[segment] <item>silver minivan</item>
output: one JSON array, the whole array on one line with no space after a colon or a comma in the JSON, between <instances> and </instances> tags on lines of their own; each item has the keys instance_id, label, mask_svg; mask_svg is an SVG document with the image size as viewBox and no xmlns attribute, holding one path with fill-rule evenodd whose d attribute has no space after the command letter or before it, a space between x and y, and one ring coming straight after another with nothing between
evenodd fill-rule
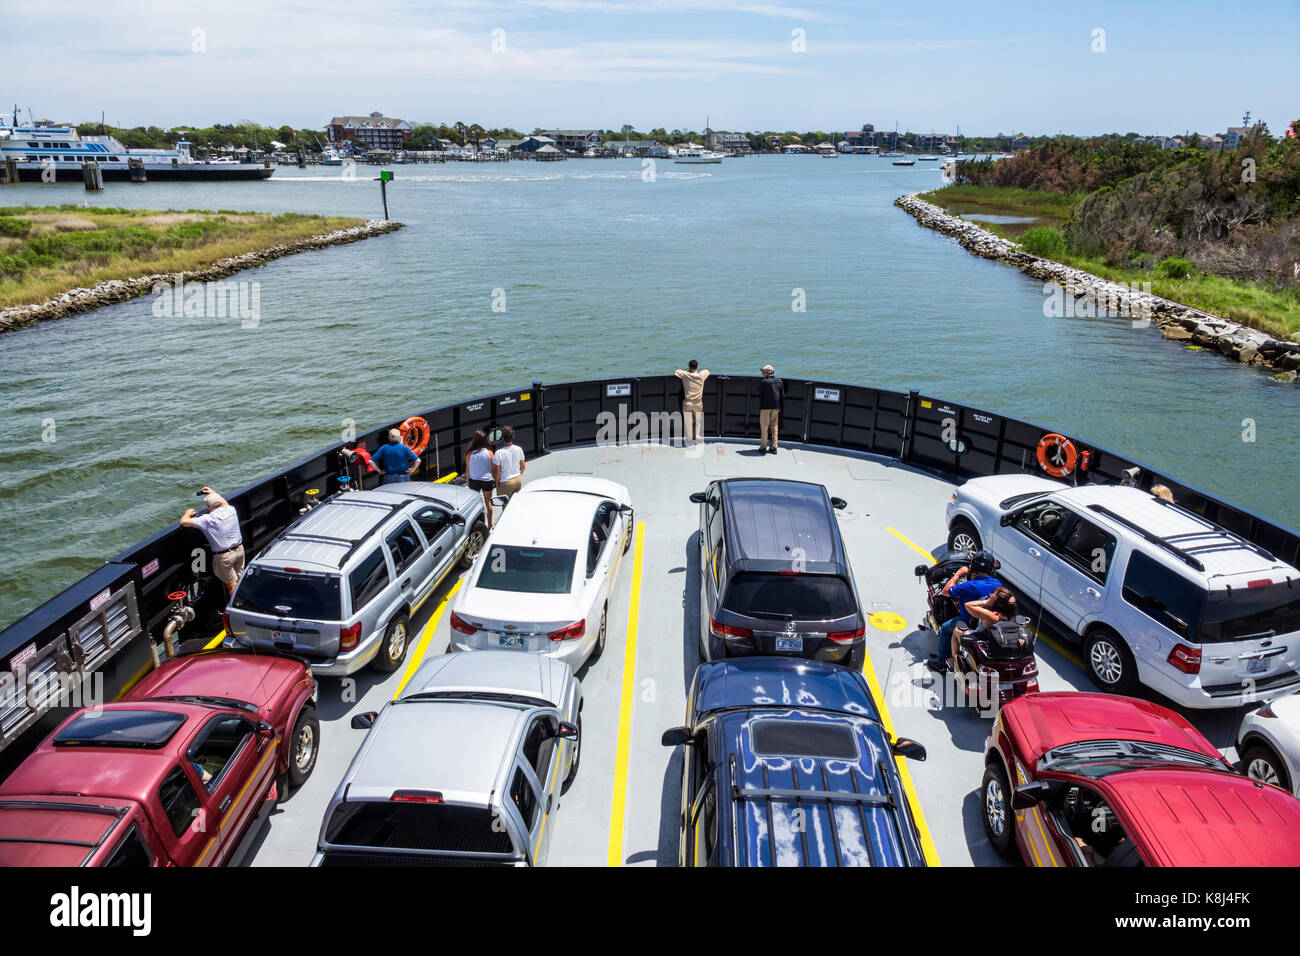
<instances>
[{"instance_id":1,"label":"silver minivan","mask_svg":"<svg viewBox=\"0 0 1300 956\"><path fill-rule=\"evenodd\" d=\"M470 567L487 537L482 496L463 487L429 482L402 482L373 490L339 494L306 512L248 565L225 613L228 638L242 644L271 648L305 657L316 676L346 676L371 663L379 671L394 671L404 659L409 643L410 619L451 570Z\"/></svg>"}]
</instances>

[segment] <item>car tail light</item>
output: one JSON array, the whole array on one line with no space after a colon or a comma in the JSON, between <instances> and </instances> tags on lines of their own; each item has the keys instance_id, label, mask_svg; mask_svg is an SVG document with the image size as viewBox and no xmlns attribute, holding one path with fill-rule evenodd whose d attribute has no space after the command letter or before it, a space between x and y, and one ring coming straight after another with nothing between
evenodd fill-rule
<instances>
[{"instance_id":1,"label":"car tail light","mask_svg":"<svg viewBox=\"0 0 1300 956\"><path fill-rule=\"evenodd\" d=\"M444 801L441 793L437 792L403 790L394 792L390 798L390 802L440 804Z\"/></svg>"},{"instance_id":2,"label":"car tail light","mask_svg":"<svg viewBox=\"0 0 1300 956\"><path fill-rule=\"evenodd\" d=\"M340 651L343 652L355 649L359 643L361 632L361 623L359 622L340 630Z\"/></svg>"},{"instance_id":3,"label":"car tail light","mask_svg":"<svg viewBox=\"0 0 1300 956\"><path fill-rule=\"evenodd\" d=\"M791 568L792 569L782 569L778 570L778 575L789 576L797 576L803 573L799 570Z\"/></svg>"},{"instance_id":4,"label":"car tail light","mask_svg":"<svg viewBox=\"0 0 1300 956\"><path fill-rule=\"evenodd\" d=\"M227 612L223 611L221 615L222 626L228 636L231 633L229 617Z\"/></svg>"},{"instance_id":5,"label":"car tail light","mask_svg":"<svg viewBox=\"0 0 1300 956\"><path fill-rule=\"evenodd\" d=\"M297 574L298 573L302 573L302 570L300 568L292 567L286 567L281 570L287 573Z\"/></svg>"},{"instance_id":6,"label":"car tail light","mask_svg":"<svg viewBox=\"0 0 1300 956\"><path fill-rule=\"evenodd\" d=\"M1026 689L1026 693L1035 693L1039 692L1039 684L1036 678L1027 682Z\"/></svg>"},{"instance_id":7,"label":"car tail light","mask_svg":"<svg viewBox=\"0 0 1300 956\"><path fill-rule=\"evenodd\" d=\"M1201 666L1201 648L1190 647L1186 645L1178 644L1171 651L1167 659L1169 663L1182 672L1189 674L1198 674Z\"/></svg>"},{"instance_id":8,"label":"car tail light","mask_svg":"<svg viewBox=\"0 0 1300 956\"><path fill-rule=\"evenodd\" d=\"M1255 579L1257 580L1252 580L1247 583L1247 588L1255 588L1272 586L1272 579Z\"/></svg>"},{"instance_id":9,"label":"car tail light","mask_svg":"<svg viewBox=\"0 0 1300 956\"><path fill-rule=\"evenodd\" d=\"M865 633L865 625L858 627L856 630L835 632L828 633L827 637L831 642L841 643L853 641L863 637Z\"/></svg>"},{"instance_id":10,"label":"car tail light","mask_svg":"<svg viewBox=\"0 0 1300 956\"><path fill-rule=\"evenodd\" d=\"M723 638L727 637L738 638L753 638L753 630L748 628L721 624L710 617L710 631L713 636Z\"/></svg>"},{"instance_id":11,"label":"car tail light","mask_svg":"<svg viewBox=\"0 0 1300 956\"><path fill-rule=\"evenodd\" d=\"M995 684L997 683L999 676L998 672L995 668L985 665L979 666L979 673L983 678L987 678Z\"/></svg>"},{"instance_id":12,"label":"car tail light","mask_svg":"<svg viewBox=\"0 0 1300 956\"><path fill-rule=\"evenodd\" d=\"M580 620L575 623L547 634L548 638L554 641L559 641L578 638L582 637L585 633L585 620Z\"/></svg>"},{"instance_id":13,"label":"car tail light","mask_svg":"<svg viewBox=\"0 0 1300 956\"><path fill-rule=\"evenodd\" d=\"M1027 677L1038 674L1038 669L1035 661L1031 661L1022 669L1022 676Z\"/></svg>"},{"instance_id":14,"label":"car tail light","mask_svg":"<svg viewBox=\"0 0 1300 956\"><path fill-rule=\"evenodd\" d=\"M472 635L476 633L477 629L475 626L470 624L460 617L456 612L452 611L450 617L450 627L454 630L466 634Z\"/></svg>"}]
</instances>

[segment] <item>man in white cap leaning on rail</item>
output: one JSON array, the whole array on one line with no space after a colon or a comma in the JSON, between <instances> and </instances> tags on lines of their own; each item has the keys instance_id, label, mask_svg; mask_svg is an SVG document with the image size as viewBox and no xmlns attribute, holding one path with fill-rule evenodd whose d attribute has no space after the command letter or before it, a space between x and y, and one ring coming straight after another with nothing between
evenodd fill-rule
<instances>
[{"instance_id":1,"label":"man in white cap leaning on rail","mask_svg":"<svg viewBox=\"0 0 1300 956\"><path fill-rule=\"evenodd\" d=\"M202 531L213 554L213 574L224 583L232 597L245 563L245 556L237 511L221 496L206 485L200 492L205 495L207 514L197 515L194 508L188 508L179 520L182 527L197 527Z\"/></svg>"}]
</instances>

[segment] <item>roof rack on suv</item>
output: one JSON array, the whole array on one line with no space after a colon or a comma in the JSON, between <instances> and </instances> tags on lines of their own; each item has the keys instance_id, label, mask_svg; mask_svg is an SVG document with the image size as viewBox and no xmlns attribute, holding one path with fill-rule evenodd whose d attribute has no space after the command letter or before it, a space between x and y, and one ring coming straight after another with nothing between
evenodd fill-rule
<instances>
[{"instance_id":1,"label":"roof rack on suv","mask_svg":"<svg viewBox=\"0 0 1300 956\"><path fill-rule=\"evenodd\" d=\"M1088 504L1089 509L1123 525L1137 534L1150 543L1162 548L1200 572L1205 570L1204 564L1190 553L1174 544L1168 539L1154 534L1132 521L1099 504Z\"/></svg>"}]
</instances>

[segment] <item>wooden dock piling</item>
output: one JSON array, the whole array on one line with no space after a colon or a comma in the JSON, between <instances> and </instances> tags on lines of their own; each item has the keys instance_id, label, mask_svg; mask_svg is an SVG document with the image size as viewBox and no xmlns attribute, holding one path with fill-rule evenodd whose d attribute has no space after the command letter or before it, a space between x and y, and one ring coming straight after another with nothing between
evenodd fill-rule
<instances>
[{"instance_id":1,"label":"wooden dock piling","mask_svg":"<svg viewBox=\"0 0 1300 956\"><path fill-rule=\"evenodd\" d=\"M147 172L142 158L136 157L128 158L128 174L131 182L143 183L147 181Z\"/></svg>"},{"instance_id":2,"label":"wooden dock piling","mask_svg":"<svg viewBox=\"0 0 1300 956\"><path fill-rule=\"evenodd\" d=\"M82 163L83 180L86 190L91 191L99 191L103 189L102 171L97 161L90 160Z\"/></svg>"}]
</instances>

